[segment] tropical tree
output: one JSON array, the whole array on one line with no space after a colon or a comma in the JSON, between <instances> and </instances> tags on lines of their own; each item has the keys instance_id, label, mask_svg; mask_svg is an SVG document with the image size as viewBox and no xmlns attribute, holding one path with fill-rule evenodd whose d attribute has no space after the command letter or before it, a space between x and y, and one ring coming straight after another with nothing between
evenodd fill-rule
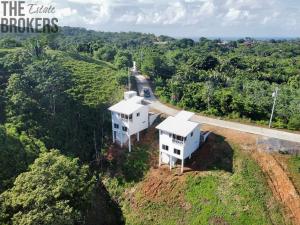
<instances>
[{"instance_id":1,"label":"tropical tree","mask_svg":"<svg viewBox=\"0 0 300 225\"><path fill-rule=\"evenodd\" d=\"M70 225L83 223L83 217L90 204L94 186L94 178L90 176L88 167L80 165L78 159L69 158L60 154L58 150L53 150L41 154L29 168L29 171L21 174L17 177L12 188L3 193L0 197L2 213L1 224L35 225L42 224Z\"/></svg>"},{"instance_id":2,"label":"tropical tree","mask_svg":"<svg viewBox=\"0 0 300 225\"><path fill-rule=\"evenodd\" d=\"M6 126L0 126L0 162L1 160L0 169L0 192L7 188L11 186L15 178L22 172L26 171L27 167L32 163L41 151L43 152L47 150L44 145L41 141L29 136L24 132L20 134L17 133L15 128L12 125L6 124Z\"/></svg>"}]
</instances>

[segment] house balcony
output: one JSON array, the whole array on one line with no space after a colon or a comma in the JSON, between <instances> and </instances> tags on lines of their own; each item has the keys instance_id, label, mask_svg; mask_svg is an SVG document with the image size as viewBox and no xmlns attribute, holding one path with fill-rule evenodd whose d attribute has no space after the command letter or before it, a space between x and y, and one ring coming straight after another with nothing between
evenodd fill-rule
<instances>
[{"instance_id":1,"label":"house balcony","mask_svg":"<svg viewBox=\"0 0 300 225\"><path fill-rule=\"evenodd\" d=\"M119 117L122 121L127 122L129 121L130 122L134 121L133 120L132 114L129 115L121 114L120 113Z\"/></svg>"},{"instance_id":2,"label":"house balcony","mask_svg":"<svg viewBox=\"0 0 300 225\"><path fill-rule=\"evenodd\" d=\"M183 145L184 143L185 142L180 140L174 139L172 139L172 143L178 144L179 145Z\"/></svg>"},{"instance_id":3,"label":"house balcony","mask_svg":"<svg viewBox=\"0 0 300 225\"><path fill-rule=\"evenodd\" d=\"M120 119L124 122L129 122L127 121L132 122L133 122L133 119L123 118Z\"/></svg>"}]
</instances>

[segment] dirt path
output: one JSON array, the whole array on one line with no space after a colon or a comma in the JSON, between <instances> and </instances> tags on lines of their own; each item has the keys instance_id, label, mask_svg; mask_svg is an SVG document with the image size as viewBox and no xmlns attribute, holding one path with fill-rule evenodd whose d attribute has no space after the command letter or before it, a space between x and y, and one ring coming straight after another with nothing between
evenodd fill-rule
<instances>
[{"instance_id":1,"label":"dirt path","mask_svg":"<svg viewBox=\"0 0 300 225\"><path fill-rule=\"evenodd\" d=\"M300 198L293 184L279 163L275 160L273 156L267 153L261 152L256 152L252 154L264 172L267 176L269 185L274 193L275 197L283 203L287 210L287 214L293 222L295 224L300 224Z\"/></svg>"}]
</instances>

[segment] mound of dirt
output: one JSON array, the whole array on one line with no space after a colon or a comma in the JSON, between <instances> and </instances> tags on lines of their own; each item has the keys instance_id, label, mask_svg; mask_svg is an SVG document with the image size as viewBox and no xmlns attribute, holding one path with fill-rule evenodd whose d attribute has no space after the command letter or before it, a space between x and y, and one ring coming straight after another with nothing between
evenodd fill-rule
<instances>
[{"instance_id":1,"label":"mound of dirt","mask_svg":"<svg viewBox=\"0 0 300 225\"><path fill-rule=\"evenodd\" d=\"M138 209L149 202L154 202L165 203L168 205L175 204L179 204L183 208L188 208L184 200L184 192L183 194L185 182L187 175L181 175L169 170L168 166L164 166L159 169L151 169L146 177L136 188L136 190L139 190L139 195L132 195L130 201L133 209Z\"/></svg>"}]
</instances>

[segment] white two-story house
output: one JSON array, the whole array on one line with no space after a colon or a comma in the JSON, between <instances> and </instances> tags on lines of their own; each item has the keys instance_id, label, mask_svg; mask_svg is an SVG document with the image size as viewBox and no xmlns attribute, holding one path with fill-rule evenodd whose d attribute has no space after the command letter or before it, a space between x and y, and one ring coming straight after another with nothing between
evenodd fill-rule
<instances>
[{"instance_id":1,"label":"white two-story house","mask_svg":"<svg viewBox=\"0 0 300 225\"><path fill-rule=\"evenodd\" d=\"M139 133L143 130L148 128L149 122L149 106L143 102L143 97L139 97L135 91L129 91L124 93L124 100L123 100L109 108L111 112L112 120L112 128L113 142L119 142L122 148L123 145L128 143L129 152L131 152L131 136L136 135L139 142Z\"/></svg>"},{"instance_id":2,"label":"white two-story house","mask_svg":"<svg viewBox=\"0 0 300 225\"><path fill-rule=\"evenodd\" d=\"M190 121L194 113L189 112L185 111L180 111L175 117L171 116L165 120L156 127L159 131L159 167L162 163L170 165L170 170L174 166L178 159L181 161L181 172L183 172L184 164L184 160L191 157L192 153L198 149L200 145L200 137L201 135L200 126L198 123Z\"/></svg>"}]
</instances>

